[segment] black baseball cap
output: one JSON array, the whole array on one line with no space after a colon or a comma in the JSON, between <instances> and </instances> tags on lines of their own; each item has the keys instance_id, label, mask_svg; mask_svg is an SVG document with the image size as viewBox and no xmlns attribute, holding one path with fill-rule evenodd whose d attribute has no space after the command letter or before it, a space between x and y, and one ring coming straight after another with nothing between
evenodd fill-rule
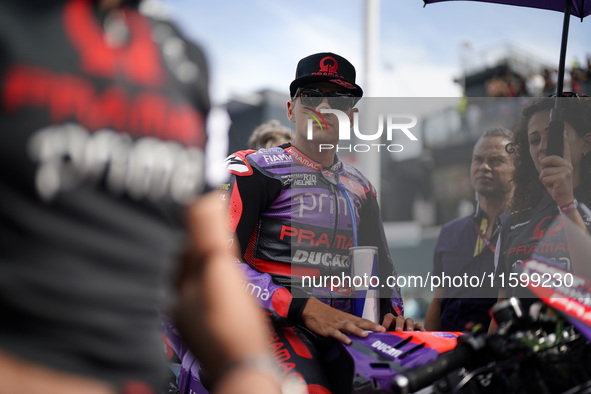
<instances>
[{"instance_id":1,"label":"black baseball cap","mask_svg":"<svg viewBox=\"0 0 591 394\"><path fill-rule=\"evenodd\" d=\"M294 97L299 86L317 82L330 82L341 86L347 89L357 97L362 97L363 91L359 85L355 84L356 74L354 66L346 59L336 54L328 52L324 52L311 55L299 60L296 70L295 78L290 85L290 97Z\"/></svg>"}]
</instances>

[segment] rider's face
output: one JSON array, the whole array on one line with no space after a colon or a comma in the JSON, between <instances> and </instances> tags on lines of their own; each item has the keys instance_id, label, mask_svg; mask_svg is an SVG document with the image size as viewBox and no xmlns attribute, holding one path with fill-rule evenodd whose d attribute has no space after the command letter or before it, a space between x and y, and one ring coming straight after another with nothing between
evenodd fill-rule
<instances>
[{"instance_id":1,"label":"rider's face","mask_svg":"<svg viewBox=\"0 0 591 394\"><path fill-rule=\"evenodd\" d=\"M288 118L295 123L296 129L296 141L309 140L308 135L308 131L311 127L312 135L312 141L317 144L337 144L339 136L339 122L337 115L328 113L321 114L322 109L337 109L344 113L349 119L349 127L352 125L353 113L357 110L354 108L345 109L341 107L333 108L328 97L317 98L317 100L308 100L304 97L297 97L288 102ZM304 89L308 88L321 90L329 95L333 92L337 92L348 93L344 87L331 83L315 83L303 87ZM338 105L347 100L343 98L335 98Z\"/></svg>"}]
</instances>

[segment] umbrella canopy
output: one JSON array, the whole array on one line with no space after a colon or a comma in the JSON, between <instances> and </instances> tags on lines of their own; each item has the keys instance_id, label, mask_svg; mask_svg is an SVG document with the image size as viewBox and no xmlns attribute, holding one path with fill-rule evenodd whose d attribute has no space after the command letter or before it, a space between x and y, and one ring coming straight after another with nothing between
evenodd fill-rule
<instances>
[{"instance_id":1,"label":"umbrella canopy","mask_svg":"<svg viewBox=\"0 0 591 394\"><path fill-rule=\"evenodd\" d=\"M562 34L562 39L558 70L557 95L561 96L563 92L564 74L565 67L566 49L567 44L570 15L578 16L582 19L591 13L591 0L464 0L467 1L475 1L502 4L558 11L565 13ZM449 0L423 0L425 5Z\"/></svg>"},{"instance_id":2,"label":"umbrella canopy","mask_svg":"<svg viewBox=\"0 0 591 394\"><path fill-rule=\"evenodd\" d=\"M465 0L468 1L476 1L526 7L551 10L564 12L564 17L560 55L559 62L555 108L551 110L551 117L548 146L548 155L557 155L562 156L563 152L563 142L562 133L564 129L564 123L562 111L558 97L562 96L563 92L566 52L570 17L572 15L583 18L591 14L591 0ZM423 0L425 5L449 0Z\"/></svg>"},{"instance_id":3,"label":"umbrella canopy","mask_svg":"<svg viewBox=\"0 0 591 394\"><path fill-rule=\"evenodd\" d=\"M468 0L471 1L476 1L494 3L519 6L542 9L552 10L561 12L565 11L567 0ZM572 5L570 12L571 15L583 18L591 14L591 0L571 0ZM445 1L451 1L449 0L424 0L424 3L427 4Z\"/></svg>"}]
</instances>

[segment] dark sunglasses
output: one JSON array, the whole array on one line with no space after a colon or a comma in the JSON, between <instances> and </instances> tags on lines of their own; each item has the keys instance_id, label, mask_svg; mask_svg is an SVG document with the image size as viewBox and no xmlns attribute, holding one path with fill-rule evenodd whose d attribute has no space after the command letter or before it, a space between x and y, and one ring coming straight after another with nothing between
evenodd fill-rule
<instances>
[{"instance_id":1,"label":"dark sunglasses","mask_svg":"<svg viewBox=\"0 0 591 394\"><path fill-rule=\"evenodd\" d=\"M300 98L302 104L306 106L317 107L326 96L328 98L328 102L331 108L344 111L348 110L354 107L360 98L350 93L337 91L328 92L320 89L307 87L308 88L298 88L294 98Z\"/></svg>"}]
</instances>

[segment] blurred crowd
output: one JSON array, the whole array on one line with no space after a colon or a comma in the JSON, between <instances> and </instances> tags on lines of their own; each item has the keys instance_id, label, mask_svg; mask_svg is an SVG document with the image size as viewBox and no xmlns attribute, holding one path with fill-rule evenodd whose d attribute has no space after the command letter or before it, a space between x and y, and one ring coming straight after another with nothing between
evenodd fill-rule
<instances>
[{"instance_id":1,"label":"blurred crowd","mask_svg":"<svg viewBox=\"0 0 591 394\"><path fill-rule=\"evenodd\" d=\"M545 68L539 72L532 71L527 77L511 71L507 71L501 75L494 75L485 82L486 95L489 97L522 97L524 96L537 97L547 96L555 93L558 76L558 69ZM574 60L569 68L565 71L563 91L573 92L579 95L591 94L591 55L589 55L586 60L585 64L581 64L578 60Z\"/></svg>"}]
</instances>

